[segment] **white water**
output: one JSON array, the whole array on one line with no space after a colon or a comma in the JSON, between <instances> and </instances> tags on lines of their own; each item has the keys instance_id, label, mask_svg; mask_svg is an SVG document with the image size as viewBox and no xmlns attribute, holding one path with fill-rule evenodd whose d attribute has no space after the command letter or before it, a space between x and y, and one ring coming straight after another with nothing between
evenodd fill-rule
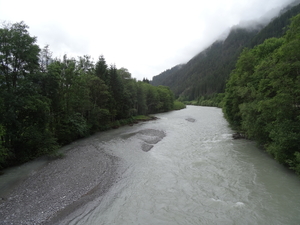
<instances>
[{"instance_id":1,"label":"white water","mask_svg":"<svg viewBox=\"0 0 300 225\"><path fill-rule=\"evenodd\" d=\"M256 147L255 143L247 140L232 140L232 131L223 117L221 109L215 108L188 106L187 109L156 115L161 119L136 125L132 127L124 127L117 130L107 132L106 135L119 135L109 141L103 141L99 140L99 144L112 154L121 158L125 163L124 172L121 178L101 200L97 199L76 211L59 224L140 224L144 225L161 224L238 224L273 224L300 224L300 179L291 172L281 166L261 150ZM137 132L150 129L165 132L166 136L148 152L141 151L146 136Z\"/></svg>"}]
</instances>

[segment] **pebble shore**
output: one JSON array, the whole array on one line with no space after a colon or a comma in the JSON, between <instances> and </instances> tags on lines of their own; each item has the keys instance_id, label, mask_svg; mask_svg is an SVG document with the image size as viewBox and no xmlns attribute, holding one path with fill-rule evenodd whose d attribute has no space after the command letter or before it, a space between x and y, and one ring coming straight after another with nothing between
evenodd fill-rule
<instances>
[{"instance_id":1,"label":"pebble shore","mask_svg":"<svg viewBox=\"0 0 300 225\"><path fill-rule=\"evenodd\" d=\"M95 198L100 196L107 192L112 185L116 182L118 175L118 168L120 161L119 159L106 153L105 150L93 145L88 144L86 145L78 145L65 153L65 157L51 161L41 169L33 173L12 191L7 198L0 200L0 224L24 224L28 225L41 224L59 224L59 220L71 213L73 209L79 207Z\"/></svg>"},{"instance_id":2,"label":"pebble shore","mask_svg":"<svg viewBox=\"0 0 300 225\"><path fill-rule=\"evenodd\" d=\"M99 201L110 188L121 179L122 175L125 171L124 162L117 157L109 154L105 150L96 136L75 142L68 146L64 158L53 160L38 170L34 171L23 181L14 188L5 199L0 199L0 225L16 224L20 225L59 224L68 224L68 219L72 213L96 199ZM148 152L157 143L163 139L166 135L163 131L151 129L145 129L132 133L120 134L121 139L135 138L141 141L140 151Z\"/></svg>"}]
</instances>

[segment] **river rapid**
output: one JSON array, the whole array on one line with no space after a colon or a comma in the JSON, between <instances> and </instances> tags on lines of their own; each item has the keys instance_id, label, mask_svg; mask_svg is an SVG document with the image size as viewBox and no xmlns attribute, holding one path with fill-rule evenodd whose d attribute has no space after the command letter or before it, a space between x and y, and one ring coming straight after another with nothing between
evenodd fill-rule
<instances>
[{"instance_id":1,"label":"river rapid","mask_svg":"<svg viewBox=\"0 0 300 225\"><path fill-rule=\"evenodd\" d=\"M230 225L237 224L270 224L275 225L284 224L293 225L300 224L300 179L292 172L280 165L271 158L253 142L248 140L232 140L232 132L220 108L189 106L185 109L156 115L159 119L105 132L95 138L87 139L83 141L91 141L110 155L120 160L118 177L115 182L104 195L96 196L91 200L51 223L60 224L137 224L148 225L161 224L165 225L184 224L226 224Z\"/></svg>"}]
</instances>

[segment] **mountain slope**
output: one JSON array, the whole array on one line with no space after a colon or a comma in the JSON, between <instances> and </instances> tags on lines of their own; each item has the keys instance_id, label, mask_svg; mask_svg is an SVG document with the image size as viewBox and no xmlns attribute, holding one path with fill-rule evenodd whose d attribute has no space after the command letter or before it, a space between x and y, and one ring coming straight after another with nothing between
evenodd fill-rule
<instances>
[{"instance_id":1,"label":"mountain slope","mask_svg":"<svg viewBox=\"0 0 300 225\"><path fill-rule=\"evenodd\" d=\"M282 14L271 21L268 25L264 27L261 25L251 29L241 28L237 26L232 28L227 38L223 41L216 41L209 47L191 59L188 63L184 64L178 65L152 78L151 84L156 86L161 85L169 86L176 96L186 100L193 100L201 96L210 95L216 93L220 93L224 92L226 81L234 67L240 54L245 47L252 47L263 42L265 39L273 37L280 37L285 32L286 28L290 21L290 18L300 13L300 4L289 9L283 10Z\"/></svg>"}]
</instances>

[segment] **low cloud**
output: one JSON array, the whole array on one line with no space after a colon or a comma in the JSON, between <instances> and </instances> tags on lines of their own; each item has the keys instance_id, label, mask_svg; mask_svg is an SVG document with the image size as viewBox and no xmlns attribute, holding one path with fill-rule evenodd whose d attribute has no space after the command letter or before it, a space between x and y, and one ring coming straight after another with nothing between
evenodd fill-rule
<instances>
[{"instance_id":1,"label":"low cloud","mask_svg":"<svg viewBox=\"0 0 300 225\"><path fill-rule=\"evenodd\" d=\"M94 59L103 54L108 64L114 64L118 67L125 67L131 72L133 77L141 80L145 77L149 79L163 71L178 64L186 62L202 50L206 48L216 40L227 35L229 28L236 25L244 26L255 25L255 23L242 21L262 21L267 22L285 6L296 1L288 0L250 0L246 1L236 0L213 0L204 2L196 0L176 1L172 0L161 0L146 1L130 0L126 1L120 0L102 1L88 0L81 2L67 0L63 1L54 0L46 4L33 0L23 1L19 0L13 1L0 0L0 19L15 22L23 21L30 26L30 34L38 37L38 42L42 47L48 43L54 56L61 56L65 54L73 56L91 55Z\"/></svg>"}]
</instances>

